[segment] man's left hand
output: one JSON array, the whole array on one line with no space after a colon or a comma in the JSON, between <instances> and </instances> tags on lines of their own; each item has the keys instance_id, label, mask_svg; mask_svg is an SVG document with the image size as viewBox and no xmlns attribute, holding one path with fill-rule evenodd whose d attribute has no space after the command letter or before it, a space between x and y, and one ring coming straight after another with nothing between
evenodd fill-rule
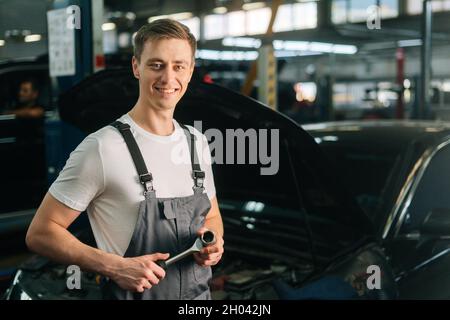
<instances>
[{"instance_id":1,"label":"man's left hand","mask_svg":"<svg viewBox=\"0 0 450 320\"><path fill-rule=\"evenodd\" d=\"M212 266L217 264L221 259L224 250L223 246L224 242L223 238L215 233L216 241L214 244L207 246L203 248L198 252L194 253L194 257L198 265L203 266ZM200 236L209 229L203 227L197 231L198 236Z\"/></svg>"}]
</instances>

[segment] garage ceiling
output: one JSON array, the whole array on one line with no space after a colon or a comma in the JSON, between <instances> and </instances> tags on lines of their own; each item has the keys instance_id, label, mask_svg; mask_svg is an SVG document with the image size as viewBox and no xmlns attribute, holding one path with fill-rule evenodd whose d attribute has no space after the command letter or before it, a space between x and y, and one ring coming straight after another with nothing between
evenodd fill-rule
<instances>
[{"instance_id":1,"label":"garage ceiling","mask_svg":"<svg viewBox=\"0 0 450 320\"><path fill-rule=\"evenodd\" d=\"M300 30L276 34L276 39L289 40L296 40L332 42L336 43L361 45L374 42L409 39L416 39L420 37L421 16L408 16L382 21L382 30L369 31L364 24L340 25L311 30ZM198 14L202 12L209 13L212 8L225 3L232 7L239 7L243 0L194 0L190 1L180 0L104 0L106 11L133 11L137 16L136 25L144 24L148 16L188 11ZM0 39L4 38L5 30L18 29L25 29L35 33L46 34L47 29L45 16L47 8L51 7L53 0L14 0L0 0ZM449 35L450 31L450 12L443 12L433 14L433 24L434 40L438 43L450 43ZM221 45L221 40L202 42L203 48L219 49ZM287 0L284 2L292 2Z\"/></svg>"},{"instance_id":2,"label":"garage ceiling","mask_svg":"<svg viewBox=\"0 0 450 320\"><path fill-rule=\"evenodd\" d=\"M47 26L45 16L46 15L47 7L52 1L46 0L35 0L31 1L23 0L14 0L13 2L9 0L0 0L0 38L4 38L5 30L17 29L22 30L26 29L31 31L31 33L38 33L42 34L47 32Z\"/></svg>"}]
</instances>

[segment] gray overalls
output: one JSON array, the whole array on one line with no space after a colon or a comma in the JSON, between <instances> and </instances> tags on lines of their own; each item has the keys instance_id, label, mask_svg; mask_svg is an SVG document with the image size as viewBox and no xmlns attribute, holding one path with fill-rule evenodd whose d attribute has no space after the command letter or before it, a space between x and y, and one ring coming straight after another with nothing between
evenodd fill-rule
<instances>
[{"instance_id":1,"label":"gray overalls","mask_svg":"<svg viewBox=\"0 0 450 320\"><path fill-rule=\"evenodd\" d=\"M191 157L193 185L194 194L189 196L174 198L157 198L152 183L152 174L148 172L144 160L128 124L117 121L111 124L120 131L126 143L138 173L139 179L143 187L145 199L140 203L138 217L132 237L124 257L134 257L158 252L169 253L171 257L192 246L197 236L196 232L203 226L206 215L209 211L211 205L203 186L205 174L200 168L195 147L195 137L186 126L181 125L187 137ZM188 257L168 267L165 278L157 285L140 293L135 293L123 290L112 280L106 281L102 286L103 299L149 300L158 299L181 299L185 300L194 299L211 299L208 283L212 275L211 268L197 265L193 257Z\"/></svg>"}]
</instances>

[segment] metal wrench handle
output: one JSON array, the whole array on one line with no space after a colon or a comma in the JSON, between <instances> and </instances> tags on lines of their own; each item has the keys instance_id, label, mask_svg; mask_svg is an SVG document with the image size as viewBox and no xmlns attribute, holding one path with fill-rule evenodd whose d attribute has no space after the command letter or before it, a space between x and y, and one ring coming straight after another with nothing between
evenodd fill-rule
<instances>
[{"instance_id":1,"label":"metal wrench handle","mask_svg":"<svg viewBox=\"0 0 450 320\"><path fill-rule=\"evenodd\" d=\"M172 264L196 252L198 252L204 247L215 243L216 239L215 234L211 231L205 231L201 236L197 238L192 247L167 260L160 260L156 262L159 266L165 270Z\"/></svg>"}]
</instances>

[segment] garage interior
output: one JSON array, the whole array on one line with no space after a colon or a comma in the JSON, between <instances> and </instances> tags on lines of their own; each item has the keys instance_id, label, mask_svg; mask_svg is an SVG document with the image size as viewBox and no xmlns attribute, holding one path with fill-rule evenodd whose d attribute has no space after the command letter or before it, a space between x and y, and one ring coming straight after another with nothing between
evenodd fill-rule
<instances>
[{"instance_id":1,"label":"garage interior","mask_svg":"<svg viewBox=\"0 0 450 320\"><path fill-rule=\"evenodd\" d=\"M134 36L142 25L164 18L176 20L187 26L197 40L194 79L198 83L183 103L187 111L180 110L179 117L190 124L205 117L206 126L225 132L226 128L280 129L280 176L240 186L247 197L237 204L237 195L219 189L229 187L228 175L259 174L232 166L221 171L226 164L217 167L217 191L227 239L227 225L239 224L247 231L256 252L280 248L261 245L261 234L265 227L258 213L268 214L269 228L291 258L288 262L277 256L251 258L252 268L230 263L218 267L212 283L213 299L338 299L357 296L372 299L450 299L450 199L450 167L450 71L450 0L283 0L263 1L241 0L35 0L0 0L0 179L0 296L4 299L96 299L96 274L86 273L86 286L77 291L66 288L67 267L42 261L28 249L25 240L27 229L48 189L63 168L70 154L87 135L107 124L133 105L115 106L108 117L100 118L105 111L96 100L119 101L125 91L132 100L138 87L117 80L119 89L101 90L100 83L106 78L128 79L131 75ZM370 243L375 243L383 253L373 249L360 259L374 259L390 270L393 285L384 291L365 287L367 277L361 280L350 271L354 266L339 266L329 279L319 277L337 258L341 249L355 254ZM14 109L20 102L19 88L24 79L33 79L39 89L38 103L44 111L37 116L22 115ZM239 231L230 231L229 260L245 260L246 253L239 250ZM297 244L295 234L289 239L289 224L299 225L310 245ZM316 297L309 285L324 280L328 286L322 296ZM70 231L90 224L85 214L75 221ZM217 110L202 112L195 104L217 103ZM356 218L356 211L364 213L374 230L369 238L364 218ZM273 185L266 198L259 188L260 183ZM331 226L326 223L334 204L337 217ZM341 199L341 182L348 191L350 201ZM323 230L334 227L343 229L331 237ZM22 277L22 292L16 293L15 285L20 282L19 273ZM298 183L282 182L294 178L289 169L297 174ZM202 93L209 92L216 100L202 99ZM222 121L214 119L214 112L223 112ZM332 245L332 237L343 238ZM299 268L285 276L296 264Z\"/></svg>"}]
</instances>

